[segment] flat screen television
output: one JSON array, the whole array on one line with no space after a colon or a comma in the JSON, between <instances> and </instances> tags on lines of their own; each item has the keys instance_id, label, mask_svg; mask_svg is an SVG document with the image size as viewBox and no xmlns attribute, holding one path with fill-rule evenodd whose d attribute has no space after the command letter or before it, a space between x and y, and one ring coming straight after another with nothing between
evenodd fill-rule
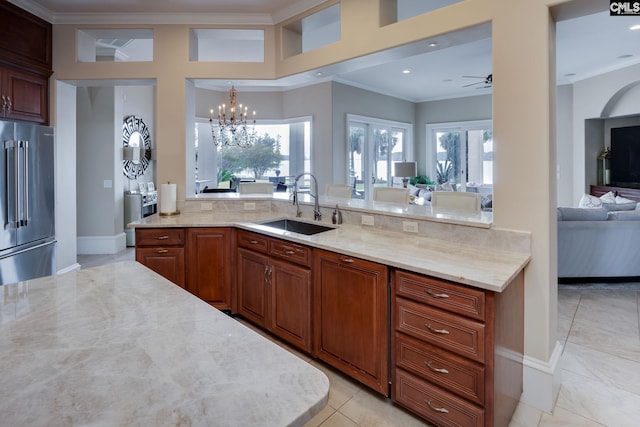
<instances>
[{"instance_id":1,"label":"flat screen television","mask_svg":"<svg viewBox=\"0 0 640 427\"><path fill-rule=\"evenodd\" d=\"M611 184L615 186L634 188L640 188L640 126L611 128L611 147L610 166Z\"/></svg>"}]
</instances>

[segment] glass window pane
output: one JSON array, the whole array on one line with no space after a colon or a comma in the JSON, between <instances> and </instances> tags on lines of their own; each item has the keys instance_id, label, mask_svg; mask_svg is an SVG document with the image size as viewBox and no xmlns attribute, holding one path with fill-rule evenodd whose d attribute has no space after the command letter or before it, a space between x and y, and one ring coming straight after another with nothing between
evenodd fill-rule
<instances>
[{"instance_id":1,"label":"glass window pane","mask_svg":"<svg viewBox=\"0 0 640 427\"><path fill-rule=\"evenodd\" d=\"M190 33L190 42L189 51L190 61L234 62L264 62L264 30L238 29L192 29Z\"/></svg>"}]
</instances>

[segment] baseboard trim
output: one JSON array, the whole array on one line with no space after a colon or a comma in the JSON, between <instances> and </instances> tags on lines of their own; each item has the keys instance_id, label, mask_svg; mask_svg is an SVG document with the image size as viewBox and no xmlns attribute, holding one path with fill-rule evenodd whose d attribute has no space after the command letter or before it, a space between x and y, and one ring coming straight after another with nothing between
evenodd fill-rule
<instances>
[{"instance_id":1,"label":"baseboard trim","mask_svg":"<svg viewBox=\"0 0 640 427\"><path fill-rule=\"evenodd\" d=\"M71 271L77 270L81 268L81 265L77 262L73 264L62 269L57 271L56 274L58 275L70 272Z\"/></svg>"},{"instance_id":2,"label":"baseboard trim","mask_svg":"<svg viewBox=\"0 0 640 427\"><path fill-rule=\"evenodd\" d=\"M521 397L521 401L526 404L548 413L552 412L560 389L561 381L561 370L560 363L563 347L558 340L549 361L543 361L525 355L523 359L523 392Z\"/></svg>"},{"instance_id":3,"label":"baseboard trim","mask_svg":"<svg viewBox=\"0 0 640 427\"><path fill-rule=\"evenodd\" d=\"M126 234L123 232L113 236L77 236L77 254L83 255L116 254L126 249Z\"/></svg>"}]
</instances>

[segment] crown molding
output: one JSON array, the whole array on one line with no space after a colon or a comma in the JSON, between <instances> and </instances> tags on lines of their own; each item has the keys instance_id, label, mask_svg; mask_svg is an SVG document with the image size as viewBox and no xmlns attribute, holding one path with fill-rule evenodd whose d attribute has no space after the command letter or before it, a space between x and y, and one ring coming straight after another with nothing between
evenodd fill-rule
<instances>
[{"instance_id":1,"label":"crown molding","mask_svg":"<svg viewBox=\"0 0 640 427\"><path fill-rule=\"evenodd\" d=\"M32 0L7 0L11 3L53 24L141 24L189 24L212 25L273 25L295 16L326 2L328 0L303 0L297 1L290 5L271 14L265 13L148 13L144 12L136 13L56 13L39 5Z\"/></svg>"}]
</instances>

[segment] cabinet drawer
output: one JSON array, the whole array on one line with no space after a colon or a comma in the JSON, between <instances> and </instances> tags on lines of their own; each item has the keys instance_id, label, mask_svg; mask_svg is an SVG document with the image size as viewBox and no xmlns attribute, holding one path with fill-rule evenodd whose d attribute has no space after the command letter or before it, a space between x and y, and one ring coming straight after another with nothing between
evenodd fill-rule
<instances>
[{"instance_id":1,"label":"cabinet drawer","mask_svg":"<svg viewBox=\"0 0 640 427\"><path fill-rule=\"evenodd\" d=\"M184 245L184 230L180 228L144 229L138 228L136 230L136 246L175 246Z\"/></svg>"},{"instance_id":2,"label":"cabinet drawer","mask_svg":"<svg viewBox=\"0 0 640 427\"><path fill-rule=\"evenodd\" d=\"M270 239L269 242L269 254L273 256L303 265L309 266L311 261L311 252L310 248L285 241Z\"/></svg>"},{"instance_id":3,"label":"cabinet drawer","mask_svg":"<svg viewBox=\"0 0 640 427\"><path fill-rule=\"evenodd\" d=\"M268 237L262 235L241 230L237 230L237 245L248 249L263 253L267 253L268 247Z\"/></svg>"},{"instance_id":4,"label":"cabinet drawer","mask_svg":"<svg viewBox=\"0 0 640 427\"><path fill-rule=\"evenodd\" d=\"M397 367L402 368L443 387L448 390L479 404L484 404L484 367L465 358L456 355L396 332L395 337L395 363Z\"/></svg>"},{"instance_id":5,"label":"cabinet drawer","mask_svg":"<svg viewBox=\"0 0 640 427\"><path fill-rule=\"evenodd\" d=\"M401 298L397 298L395 310L397 331L425 340L435 345L480 362L485 362L485 327L482 323L458 316Z\"/></svg>"},{"instance_id":6,"label":"cabinet drawer","mask_svg":"<svg viewBox=\"0 0 640 427\"><path fill-rule=\"evenodd\" d=\"M473 427L482 427L484 423L484 410L425 381L419 379L412 375L397 368L394 391L395 401L437 425L448 426Z\"/></svg>"},{"instance_id":7,"label":"cabinet drawer","mask_svg":"<svg viewBox=\"0 0 640 427\"><path fill-rule=\"evenodd\" d=\"M480 320L485 320L485 295L484 291L466 287L430 277L402 271L396 270L394 274L394 280L397 295L405 297L459 314L471 317Z\"/></svg>"}]
</instances>

